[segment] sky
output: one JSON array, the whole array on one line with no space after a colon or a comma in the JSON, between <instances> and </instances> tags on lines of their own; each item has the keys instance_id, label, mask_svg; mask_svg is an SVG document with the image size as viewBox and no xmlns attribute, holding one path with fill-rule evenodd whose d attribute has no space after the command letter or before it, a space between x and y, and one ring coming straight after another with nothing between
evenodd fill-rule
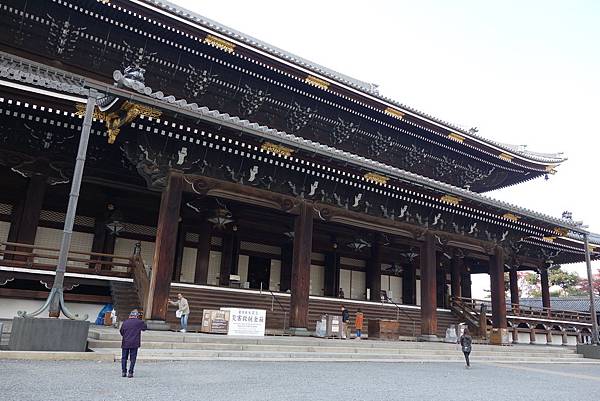
<instances>
[{"instance_id":1,"label":"sky","mask_svg":"<svg viewBox=\"0 0 600 401\"><path fill-rule=\"evenodd\" d=\"M172 0L174 3L287 51L352 77L379 85L380 93L412 107L466 128L478 127L480 135L500 142L527 146L527 150L552 153L562 152L569 158L549 180L540 179L488 193L492 197L558 217L566 210L571 211L575 220L582 220L592 232L600 232L600 215L597 211L597 153L600 142L596 118L600 113L600 22L600 2L579 0L549 1L460 1L425 0L413 1L324 1L304 0L300 2L268 1L238 1ZM489 286L488 275L473 275L473 297L482 297ZM585 275L585 264L573 264L563 268ZM600 268L600 262L593 262L593 269Z\"/></svg>"}]
</instances>

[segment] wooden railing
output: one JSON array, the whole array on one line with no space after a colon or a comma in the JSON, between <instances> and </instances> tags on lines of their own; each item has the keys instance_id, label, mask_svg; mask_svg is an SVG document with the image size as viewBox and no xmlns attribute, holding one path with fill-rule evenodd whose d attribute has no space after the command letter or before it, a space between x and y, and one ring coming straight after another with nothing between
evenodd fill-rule
<instances>
[{"instance_id":1,"label":"wooden railing","mask_svg":"<svg viewBox=\"0 0 600 401\"><path fill-rule=\"evenodd\" d=\"M140 255L138 254L132 258L132 273L134 285L138 296L139 303L142 308L146 308L149 291L150 284L150 280L149 276L142 259Z\"/></svg>"},{"instance_id":2,"label":"wooden railing","mask_svg":"<svg viewBox=\"0 0 600 401\"><path fill-rule=\"evenodd\" d=\"M450 297L450 308L455 315L461 319L464 319L473 335L484 339L487 338L487 324L486 307L484 307L482 311L481 303L476 300L456 297Z\"/></svg>"},{"instance_id":3,"label":"wooden railing","mask_svg":"<svg viewBox=\"0 0 600 401\"><path fill-rule=\"evenodd\" d=\"M92 274L121 277L130 277L132 270L132 258L109 254L93 252L70 251L68 255L66 271L73 273ZM0 242L0 265L10 267L14 267L54 271L58 262L59 249L27 244L8 242Z\"/></svg>"},{"instance_id":4,"label":"wooden railing","mask_svg":"<svg viewBox=\"0 0 600 401\"><path fill-rule=\"evenodd\" d=\"M585 323L591 322L591 316L589 312L574 311L566 310L560 310L542 307L536 307L518 304L507 304L507 313L513 316L525 318L533 318L555 320L571 321ZM456 305L460 304L467 308L478 310L478 305L484 304L490 306L490 300L485 300L456 297L452 297L451 302Z\"/></svg>"}]
</instances>

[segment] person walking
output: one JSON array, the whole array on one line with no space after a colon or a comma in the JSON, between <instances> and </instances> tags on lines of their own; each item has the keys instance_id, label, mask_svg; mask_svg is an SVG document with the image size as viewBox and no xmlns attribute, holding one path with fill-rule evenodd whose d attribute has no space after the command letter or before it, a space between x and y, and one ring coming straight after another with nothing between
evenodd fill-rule
<instances>
[{"instance_id":1,"label":"person walking","mask_svg":"<svg viewBox=\"0 0 600 401\"><path fill-rule=\"evenodd\" d=\"M344 305L341 306L342 316L342 338L345 339L349 339L350 337L350 321L349 312Z\"/></svg>"},{"instance_id":2,"label":"person walking","mask_svg":"<svg viewBox=\"0 0 600 401\"><path fill-rule=\"evenodd\" d=\"M120 333L122 336L122 342L121 346L122 350L122 377L133 377L138 350L141 344L141 331L145 331L147 327L146 323L142 320L137 308L130 312L128 319L124 321L120 329ZM130 362L129 369L127 371L127 366L128 358Z\"/></svg>"},{"instance_id":3,"label":"person walking","mask_svg":"<svg viewBox=\"0 0 600 401\"><path fill-rule=\"evenodd\" d=\"M188 318L190 311L189 304L186 298L183 297L181 293L177 293L178 301L173 301L169 300L170 304L178 306L178 310L176 312L176 316L180 318L181 327L180 332L185 333L187 330Z\"/></svg>"},{"instance_id":4,"label":"person walking","mask_svg":"<svg viewBox=\"0 0 600 401\"><path fill-rule=\"evenodd\" d=\"M459 340L459 342L462 348L462 351L464 355L466 363L466 367L470 369L470 362L469 358L472 348L472 338L467 327L466 329L465 327L464 331Z\"/></svg>"},{"instance_id":5,"label":"person walking","mask_svg":"<svg viewBox=\"0 0 600 401\"><path fill-rule=\"evenodd\" d=\"M362 309L358 309L356 314L355 317L355 323L356 339L359 340L361 339L361 335L362 333L364 316L361 310Z\"/></svg>"}]
</instances>

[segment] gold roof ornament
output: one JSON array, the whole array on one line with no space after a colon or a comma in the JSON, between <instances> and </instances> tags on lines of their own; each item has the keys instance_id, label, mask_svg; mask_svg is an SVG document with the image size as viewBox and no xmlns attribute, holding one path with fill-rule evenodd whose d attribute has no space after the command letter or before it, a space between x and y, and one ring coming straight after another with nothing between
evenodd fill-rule
<instances>
[{"instance_id":1,"label":"gold roof ornament","mask_svg":"<svg viewBox=\"0 0 600 401\"><path fill-rule=\"evenodd\" d=\"M370 173L367 173L363 176L366 180L374 182L381 185L386 185L389 179L390 178L373 172L368 172Z\"/></svg>"},{"instance_id":2,"label":"gold roof ornament","mask_svg":"<svg viewBox=\"0 0 600 401\"><path fill-rule=\"evenodd\" d=\"M330 85L330 83L322 79L315 77L311 75L309 75L305 78L305 82L309 84L310 85L317 87L324 90L328 90Z\"/></svg>"},{"instance_id":3,"label":"gold roof ornament","mask_svg":"<svg viewBox=\"0 0 600 401\"><path fill-rule=\"evenodd\" d=\"M511 221L516 222L521 219L521 216L516 215L511 213L505 213L502 217L506 219Z\"/></svg>"},{"instance_id":4,"label":"gold roof ornament","mask_svg":"<svg viewBox=\"0 0 600 401\"><path fill-rule=\"evenodd\" d=\"M444 195L439 199L443 202L445 202L456 206L459 205L462 200L461 198L455 196L449 195Z\"/></svg>"},{"instance_id":5,"label":"gold roof ornament","mask_svg":"<svg viewBox=\"0 0 600 401\"><path fill-rule=\"evenodd\" d=\"M554 242L556 239L556 237L554 236L546 236L542 238L545 241L550 242Z\"/></svg>"},{"instance_id":6,"label":"gold roof ornament","mask_svg":"<svg viewBox=\"0 0 600 401\"><path fill-rule=\"evenodd\" d=\"M108 137L108 143L113 145L120 131L121 127L131 122L136 118L142 115L151 118L158 118L163 114L160 110L147 106L135 103L129 101L125 101L118 110L110 112L103 112L97 109L94 110L93 117L96 119L104 121L107 129ZM76 115L84 116L86 105L82 104L76 104Z\"/></svg>"},{"instance_id":7,"label":"gold roof ornament","mask_svg":"<svg viewBox=\"0 0 600 401\"><path fill-rule=\"evenodd\" d=\"M465 139L466 138L456 133L452 133L452 132L448 134L448 138L457 142L462 143L464 142Z\"/></svg>"},{"instance_id":8,"label":"gold roof ornament","mask_svg":"<svg viewBox=\"0 0 600 401\"><path fill-rule=\"evenodd\" d=\"M231 53L233 53L235 49L236 45L235 44L228 41L219 37L209 34L204 38L204 43L206 43L226 52Z\"/></svg>"},{"instance_id":9,"label":"gold roof ornament","mask_svg":"<svg viewBox=\"0 0 600 401\"><path fill-rule=\"evenodd\" d=\"M513 156L506 153L500 153L502 154L498 155L499 158L506 161L512 161L513 157Z\"/></svg>"},{"instance_id":10,"label":"gold roof ornament","mask_svg":"<svg viewBox=\"0 0 600 401\"><path fill-rule=\"evenodd\" d=\"M293 149L277 144L275 144L270 142L266 142L261 145L261 150L269 152L278 155L286 157L288 157L292 155L294 151Z\"/></svg>"},{"instance_id":11,"label":"gold roof ornament","mask_svg":"<svg viewBox=\"0 0 600 401\"><path fill-rule=\"evenodd\" d=\"M565 236L567 235L569 230L565 228L561 227L557 227L553 229L555 230L554 231L557 235L561 236Z\"/></svg>"},{"instance_id":12,"label":"gold roof ornament","mask_svg":"<svg viewBox=\"0 0 600 401\"><path fill-rule=\"evenodd\" d=\"M387 107L384 111L384 113L388 115L401 120L403 118L404 114L404 113L391 107Z\"/></svg>"}]
</instances>

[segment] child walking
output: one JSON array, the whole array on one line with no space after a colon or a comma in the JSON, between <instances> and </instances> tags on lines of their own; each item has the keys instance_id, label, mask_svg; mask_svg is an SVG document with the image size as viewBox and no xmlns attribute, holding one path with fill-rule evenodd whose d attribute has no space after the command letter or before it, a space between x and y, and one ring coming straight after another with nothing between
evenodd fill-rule
<instances>
[{"instance_id":1,"label":"child walking","mask_svg":"<svg viewBox=\"0 0 600 401\"><path fill-rule=\"evenodd\" d=\"M465 328L465 329L462 335L459 340L465 359L467 368L470 368L470 363L469 356L471 352L472 346L472 338L470 335L468 328Z\"/></svg>"}]
</instances>

